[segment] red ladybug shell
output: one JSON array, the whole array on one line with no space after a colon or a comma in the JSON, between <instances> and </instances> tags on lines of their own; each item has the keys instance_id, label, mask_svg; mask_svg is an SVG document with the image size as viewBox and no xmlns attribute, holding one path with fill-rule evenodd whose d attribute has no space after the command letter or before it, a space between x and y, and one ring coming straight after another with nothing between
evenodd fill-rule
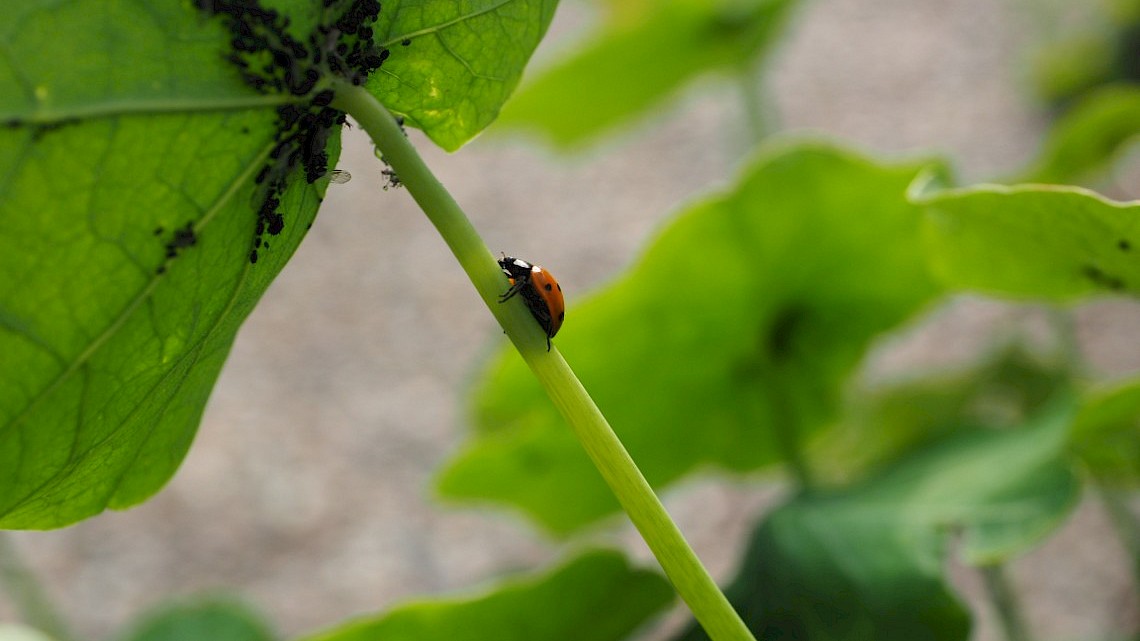
<instances>
[{"instance_id":1,"label":"red ladybug shell","mask_svg":"<svg viewBox=\"0 0 1140 641\"><path fill-rule=\"evenodd\" d=\"M498 262L503 272L509 279L511 286L500 298L501 303L520 293L527 307L547 336L549 352L551 340L558 332L563 322L565 314L565 305L561 287L554 277L540 266L512 257L504 255Z\"/></svg>"}]
</instances>

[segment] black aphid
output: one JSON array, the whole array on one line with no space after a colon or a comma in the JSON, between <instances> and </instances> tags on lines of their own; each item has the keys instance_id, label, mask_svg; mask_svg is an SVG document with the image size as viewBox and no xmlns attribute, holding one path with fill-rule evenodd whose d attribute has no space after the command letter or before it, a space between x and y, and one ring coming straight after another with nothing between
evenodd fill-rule
<instances>
[{"instance_id":1,"label":"black aphid","mask_svg":"<svg viewBox=\"0 0 1140 641\"><path fill-rule=\"evenodd\" d=\"M327 144L331 131L345 123L345 114L331 107L335 95L321 80L335 75L354 84L360 84L385 61L390 52L374 46L372 25L379 16L380 3L375 0L323 0L323 18L310 34L299 39L288 31L289 18L260 5L257 0L194 0L202 11L224 17L231 34L229 60L235 65L246 83L258 92L291 94L302 100L277 108L278 120L269 159L256 175L254 238L249 261L256 264L259 251L269 248L261 236L280 234L286 223L285 213L278 211L291 176L301 169L307 182L313 183L328 172Z\"/></svg>"}]
</instances>

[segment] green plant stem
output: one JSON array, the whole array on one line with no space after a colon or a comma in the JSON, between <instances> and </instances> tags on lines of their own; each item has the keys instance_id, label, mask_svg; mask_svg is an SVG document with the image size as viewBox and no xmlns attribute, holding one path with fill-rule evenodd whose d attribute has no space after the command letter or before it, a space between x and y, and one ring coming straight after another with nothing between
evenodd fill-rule
<instances>
[{"instance_id":1,"label":"green plant stem","mask_svg":"<svg viewBox=\"0 0 1140 641\"><path fill-rule=\"evenodd\" d=\"M763 65L762 57L757 57L751 62L741 66L737 74L737 84L740 92L743 109L744 123L750 141L753 145L758 144L774 130L773 120L769 113L769 106L763 81L764 75L760 72Z\"/></svg>"},{"instance_id":2,"label":"green plant stem","mask_svg":"<svg viewBox=\"0 0 1140 641\"><path fill-rule=\"evenodd\" d=\"M984 566L980 569L989 597L994 606L1006 637L1010 641L1033 641L1021 609L1016 594L1005 573L1003 565L996 564Z\"/></svg>"},{"instance_id":3,"label":"green plant stem","mask_svg":"<svg viewBox=\"0 0 1140 641\"><path fill-rule=\"evenodd\" d=\"M340 83L336 88L334 106L350 114L366 131L407 190L441 234L485 302L570 425L573 431L672 582L699 622L714 641L754 641L751 634L707 572L588 394L557 350L547 351L546 337L519 299L501 305L497 298L508 285L495 260L457 203L434 177L388 111L373 96L360 87Z\"/></svg>"},{"instance_id":4,"label":"green plant stem","mask_svg":"<svg viewBox=\"0 0 1140 641\"><path fill-rule=\"evenodd\" d=\"M73 638L67 625L46 595L35 576L22 562L10 538L6 533L0 532L0 584L5 586L17 608L26 623L51 637L56 641L69 641Z\"/></svg>"}]
</instances>

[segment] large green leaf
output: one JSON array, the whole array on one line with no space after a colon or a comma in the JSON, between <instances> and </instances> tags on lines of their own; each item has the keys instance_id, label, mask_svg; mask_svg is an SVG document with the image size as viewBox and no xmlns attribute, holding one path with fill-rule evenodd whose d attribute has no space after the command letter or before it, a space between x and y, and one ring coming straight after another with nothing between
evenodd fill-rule
<instances>
[{"instance_id":1,"label":"large green leaf","mask_svg":"<svg viewBox=\"0 0 1140 641\"><path fill-rule=\"evenodd\" d=\"M1077 187L983 185L914 196L916 201L926 209L929 254L936 271L949 286L1021 298L1035 298L1063 301L1096 294L1140 294L1140 203L1116 203Z\"/></svg>"},{"instance_id":2,"label":"large green leaf","mask_svg":"<svg viewBox=\"0 0 1140 641\"><path fill-rule=\"evenodd\" d=\"M504 107L501 125L538 130L557 146L568 147L583 144L605 131L650 109L688 82L704 73L746 68L770 51L797 0L671 0L664 2L616 3L610 19L597 36L575 54L528 83Z\"/></svg>"},{"instance_id":3,"label":"large green leaf","mask_svg":"<svg viewBox=\"0 0 1140 641\"><path fill-rule=\"evenodd\" d=\"M526 63L546 31L557 5L557 0L385 0L376 28L377 42L390 48L390 56L378 73L373 75L366 86L388 108L404 116L408 123L424 130L433 141L449 151L455 150L473 137L495 119L502 105L518 83Z\"/></svg>"},{"instance_id":4,"label":"large green leaf","mask_svg":"<svg viewBox=\"0 0 1140 641\"><path fill-rule=\"evenodd\" d=\"M696 204L677 217L622 279L587 300L572 304L557 342L652 484L662 486L705 462L745 471L781 461L778 434L807 435L834 417L841 385L875 335L903 321L939 292L927 274L921 248L919 211L907 203L903 193L919 166L886 167L821 143L775 147L753 162L729 191ZM439 483L446 496L492 500L518 506L554 532L564 533L616 510L616 503L563 422L515 353L504 349L483 377L473 399L477 436L445 469Z\"/></svg>"},{"instance_id":5,"label":"large green leaf","mask_svg":"<svg viewBox=\"0 0 1140 641\"><path fill-rule=\"evenodd\" d=\"M1140 484L1140 380L1132 380L1106 389L1099 389L1088 394L1077 417L1071 437L1073 450L1097 480L1109 484L1134 486Z\"/></svg>"},{"instance_id":6,"label":"large green leaf","mask_svg":"<svg viewBox=\"0 0 1140 641\"><path fill-rule=\"evenodd\" d=\"M618 552L596 551L580 556L546 575L506 582L479 596L409 603L377 617L367 617L326 632L306 637L302 641L559 641L617 641L625 638L651 616L659 612L673 601L673 590L663 576L653 572L631 568Z\"/></svg>"},{"instance_id":7,"label":"large green leaf","mask_svg":"<svg viewBox=\"0 0 1140 641\"><path fill-rule=\"evenodd\" d=\"M1140 132L1140 87L1133 85L1118 85L1101 88L1083 99L1053 125L1044 143L1038 158L1010 182L1072 183L1087 179L1096 172L1105 168Z\"/></svg>"},{"instance_id":8,"label":"large green leaf","mask_svg":"<svg viewBox=\"0 0 1140 641\"><path fill-rule=\"evenodd\" d=\"M285 227L250 264L259 201L254 180L274 146L277 97L261 95L244 86L224 56L230 40L221 24L180 3L78 1L63 3L45 1L13 4L0 30L5 55L0 66L0 117L12 124L0 130L0 394L0 528L61 527L109 507L126 507L150 496L172 475L194 435L203 407L239 325L300 242L315 215L323 187L294 174L280 202ZM328 151L335 162L339 139L334 135Z\"/></svg>"},{"instance_id":9,"label":"large green leaf","mask_svg":"<svg viewBox=\"0 0 1140 641\"><path fill-rule=\"evenodd\" d=\"M931 445L873 479L843 491L798 497L766 517L754 534L738 575L726 592L759 638L855 641L965 640L968 635L968 615L952 595L944 573L944 560L951 539L960 534L960 549L967 562L984 565L1000 562L1033 545L1061 522L1079 498L1079 485L1064 457L1067 429L1072 417L1072 402L1059 398L1044 407L1026 426L1008 430L976 429L964 431ZM682 638L691 641L707 638L701 630L692 627Z\"/></svg>"},{"instance_id":10,"label":"large green leaf","mask_svg":"<svg viewBox=\"0 0 1140 641\"><path fill-rule=\"evenodd\" d=\"M288 94L261 94L246 86L228 58L232 38L223 23L182 3L35 0L10 6L0 31L0 253L0 477L0 528L54 527L147 498L171 476L190 443L208 395L241 322L298 245L316 213L326 181L308 184L302 171L270 178L284 186L279 206L256 213L268 193L257 185L279 138L276 108L306 100ZM408 112L445 146L454 146L483 128L506 95L549 20L554 2L499 2L471 3L454 1L390 3L376 30L396 40L382 87L393 106L420 105ZM290 20L289 32L302 43L330 13L322 2L273 0L268 3ZM325 160L315 142L300 150L316 159L308 169L308 181L323 172ZM326 148L333 165L339 150L339 131L334 131ZM445 92L451 102L425 104ZM267 228L269 245L254 245ZM292 66L278 75L301 74ZM468 55L477 44L482 59Z\"/></svg>"},{"instance_id":11,"label":"large green leaf","mask_svg":"<svg viewBox=\"0 0 1140 641\"><path fill-rule=\"evenodd\" d=\"M276 637L259 615L243 604L235 601L218 597L205 597L165 605L148 614L121 637L120 641L271 641Z\"/></svg>"}]
</instances>

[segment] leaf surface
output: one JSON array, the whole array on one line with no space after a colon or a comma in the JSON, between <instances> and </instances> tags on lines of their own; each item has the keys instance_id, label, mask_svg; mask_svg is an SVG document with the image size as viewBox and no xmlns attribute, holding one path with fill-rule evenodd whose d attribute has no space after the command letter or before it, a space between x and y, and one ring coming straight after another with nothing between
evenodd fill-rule
<instances>
[{"instance_id":1,"label":"leaf surface","mask_svg":"<svg viewBox=\"0 0 1140 641\"><path fill-rule=\"evenodd\" d=\"M823 434L813 445L813 460L819 469L821 479L842 482L894 464L914 452L970 426L983 425L996 429L1006 429L1022 424L1048 400L1071 386L1070 373L1064 365L1035 354L1015 341L985 357L979 362L950 370L941 368L902 379L861 387L851 394L839 425Z\"/></svg>"},{"instance_id":2,"label":"leaf surface","mask_svg":"<svg viewBox=\"0 0 1140 641\"><path fill-rule=\"evenodd\" d=\"M503 109L502 126L539 131L554 145L565 148L586 144L605 131L641 115L702 74L747 68L771 50L795 4L795 0L748 0L744 2L671 0L664 2L615 3L610 18L597 35L573 55L525 84Z\"/></svg>"},{"instance_id":3,"label":"leaf surface","mask_svg":"<svg viewBox=\"0 0 1140 641\"><path fill-rule=\"evenodd\" d=\"M851 641L861 640L906 641L919 638L946 641L966 640L969 634L969 615L953 595L944 571L945 557L954 534L961 535L961 552L967 562L983 565L1001 562L1033 545L1061 522L1077 502L1080 487L1064 456L1067 429L1072 419L1073 404L1063 395L1052 400L1021 428L1003 430L977 429L960 432L920 450L877 477L843 490L795 498L766 517L756 529L738 575L726 592L758 638L798 638ZM682 639L696 641L707 638L701 630L691 627Z\"/></svg>"},{"instance_id":4,"label":"leaf surface","mask_svg":"<svg viewBox=\"0 0 1140 641\"><path fill-rule=\"evenodd\" d=\"M1075 454L1099 482L1120 486L1135 486L1140 484L1140 380L1130 380L1105 389L1099 389L1089 393L1082 406L1074 426L1071 445Z\"/></svg>"},{"instance_id":5,"label":"leaf surface","mask_svg":"<svg viewBox=\"0 0 1140 641\"><path fill-rule=\"evenodd\" d=\"M663 576L653 572L631 568L619 552L593 551L582 555L544 575L504 582L482 595L410 603L374 617L366 617L333 630L305 638L299 641L393 641L411 639L419 641L580 641L617 641L625 638L649 617L659 612L673 601L673 590Z\"/></svg>"},{"instance_id":6,"label":"leaf surface","mask_svg":"<svg viewBox=\"0 0 1140 641\"><path fill-rule=\"evenodd\" d=\"M982 185L916 196L916 202L926 210L928 247L935 272L951 287L1010 297L1066 301L1099 294L1140 294L1140 204L1112 202L1089 191L1074 187Z\"/></svg>"},{"instance_id":7,"label":"leaf surface","mask_svg":"<svg viewBox=\"0 0 1140 641\"><path fill-rule=\"evenodd\" d=\"M1133 85L1111 85L1099 89L1084 98L1054 124L1048 133L1039 156L1034 163L1009 182L1058 183L1075 183L1092 178L1095 173L1104 169L1114 161L1120 153L1140 132L1140 87Z\"/></svg>"},{"instance_id":8,"label":"leaf surface","mask_svg":"<svg viewBox=\"0 0 1140 641\"><path fill-rule=\"evenodd\" d=\"M376 27L377 43L390 48L390 56L381 69L371 76L366 86L387 108L405 117L407 123L421 129L437 144L449 151L454 151L481 131L496 118L502 105L517 85L525 65L548 28L558 0L386 0Z\"/></svg>"},{"instance_id":9,"label":"leaf surface","mask_svg":"<svg viewBox=\"0 0 1140 641\"><path fill-rule=\"evenodd\" d=\"M260 95L245 87L224 57L229 40L222 25L179 3L77 1L62 3L43 1L18 3L0 35L0 112L10 125L0 130L0 369L0 528L45 528L65 525L105 509L135 505L157 491L175 471L191 442L207 398L242 321L296 248L316 213L325 182L309 185L296 174L280 200L285 229L259 250L260 261L250 264L259 201L254 180L274 145L277 97ZM340 145L335 134L328 148L334 163ZM293 23L304 29L304 12Z\"/></svg>"},{"instance_id":10,"label":"leaf surface","mask_svg":"<svg viewBox=\"0 0 1140 641\"><path fill-rule=\"evenodd\" d=\"M57 641L57 640L34 628L16 623L0 623L0 641Z\"/></svg>"},{"instance_id":11,"label":"leaf surface","mask_svg":"<svg viewBox=\"0 0 1140 641\"><path fill-rule=\"evenodd\" d=\"M273 641L275 636L259 615L243 604L218 597L209 597L168 604L148 614L118 641Z\"/></svg>"},{"instance_id":12,"label":"leaf surface","mask_svg":"<svg viewBox=\"0 0 1140 641\"><path fill-rule=\"evenodd\" d=\"M778 463L783 456L775 426L803 439L834 418L841 386L875 335L903 321L940 292L927 273L920 241L920 216L903 196L919 165L886 167L828 145L811 143L775 147L751 164L728 191L691 206L675 218L624 276L597 294L572 304L557 343L652 485L664 486L703 463L744 471ZM616 510L616 502L567 428L515 353L504 349L479 380L473 399L476 435L440 476L440 488L446 497L491 500L520 508L555 533L566 533Z\"/></svg>"}]
</instances>

